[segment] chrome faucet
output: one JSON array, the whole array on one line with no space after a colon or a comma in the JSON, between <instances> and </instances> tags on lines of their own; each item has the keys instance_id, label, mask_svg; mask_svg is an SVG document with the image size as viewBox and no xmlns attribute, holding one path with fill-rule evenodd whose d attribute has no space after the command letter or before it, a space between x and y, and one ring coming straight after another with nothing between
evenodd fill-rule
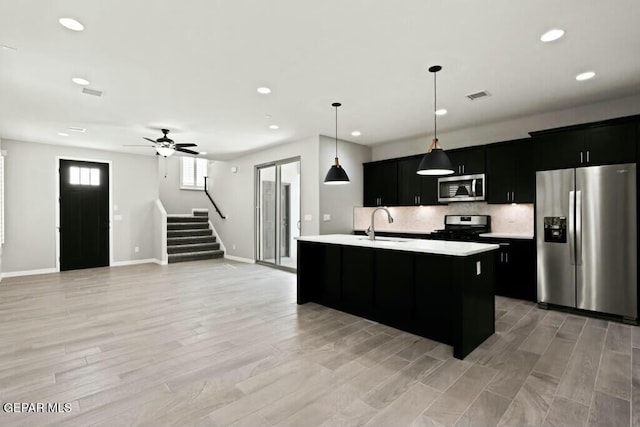
<instances>
[{"instance_id":1,"label":"chrome faucet","mask_svg":"<svg viewBox=\"0 0 640 427\"><path fill-rule=\"evenodd\" d=\"M374 217L376 212L380 210L384 210L387 214L389 223L393 223L394 220L390 213L390 212L387 208L383 207L379 207L375 209L374 209L371 215L371 224L367 230L366 229L366 234L368 235L370 240L375 240L375 234Z\"/></svg>"}]
</instances>

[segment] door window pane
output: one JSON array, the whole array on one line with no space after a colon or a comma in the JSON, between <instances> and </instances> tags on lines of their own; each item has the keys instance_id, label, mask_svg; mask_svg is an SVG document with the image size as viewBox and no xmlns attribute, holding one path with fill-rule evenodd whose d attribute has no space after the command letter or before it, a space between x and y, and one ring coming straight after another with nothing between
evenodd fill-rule
<instances>
[{"instance_id":1,"label":"door window pane","mask_svg":"<svg viewBox=\"0 0 640 427\"><path fill-rule=\"evenodd\" d=\"M99 186L100 184L100 170L96 168L92 168L91 170L90 183L93 186Z\"/></svg>"},{"instance_id":2,"label":"door window pane","mask_svg":"<svg viewBox=\"0 0 640 427\"><path fill-rule=\"evenodd\" d=\"M69 168L70 174L69 181L71 185L76 185L80 184L80 168L76 167L71 167Z\"/></svg>"}]
</instances>

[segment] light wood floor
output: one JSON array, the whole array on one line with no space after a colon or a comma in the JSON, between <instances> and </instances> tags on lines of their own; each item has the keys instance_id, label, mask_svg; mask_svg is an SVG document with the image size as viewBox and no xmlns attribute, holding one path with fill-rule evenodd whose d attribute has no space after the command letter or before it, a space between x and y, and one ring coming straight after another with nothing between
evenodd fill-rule
<instances>
[{"instance_id":1,"label":"light wood floor","mask_svg":"<svg viewBox=\"0 0 640 427\"><path fill-rule=\"evenodd\" d=\"M0 284L0 401L5 402L70 402L73 411L61 414L17 414L0 412L0 425L25 426L58 424L73 426L169 425L228 426L332 426L336 425L397 426L407 425L512 426L560 425L565 426L640 426L640 328L539 309L534 304L497 297L497 333L463 361L453 359L450 347L314 304L295 305L295 275L264 267L217 260L175 264L168 266L146 265L88 270L3 280Z\"/></svg>"}]
</instances>

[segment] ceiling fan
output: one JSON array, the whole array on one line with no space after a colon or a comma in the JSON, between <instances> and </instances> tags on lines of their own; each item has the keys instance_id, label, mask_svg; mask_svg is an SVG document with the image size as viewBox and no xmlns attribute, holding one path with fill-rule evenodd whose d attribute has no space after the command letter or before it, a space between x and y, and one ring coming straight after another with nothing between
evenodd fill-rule
<instances>
[{"instance_id":1,"label":"ceiling fan","mask_svg":"<svg viewBox=\"0 0 640 427\"><path fill-rule=\"evenodd\" d=\"M171 131L167 129L161 129L163 136L155 140L146 137L142 137L155 145L151 145L156 149L156 155L161 155L165 157L171 156L175 151L182 152L194 155L200 154L199 152L195 151L185 148L186 147L195 147L198 145L194 143L176 143L166 135ZM146 145L124 145L127 146L148 146Z\"/></svg>"}]
</instances>

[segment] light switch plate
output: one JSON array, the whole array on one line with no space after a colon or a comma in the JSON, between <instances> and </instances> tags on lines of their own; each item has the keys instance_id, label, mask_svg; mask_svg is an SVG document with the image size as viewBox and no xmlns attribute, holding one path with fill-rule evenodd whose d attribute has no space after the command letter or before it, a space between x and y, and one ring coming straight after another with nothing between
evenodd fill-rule
<instances>
[{"instance_id":1,"label":"light switch plate","mask_svg":"<svg viewBox=\"0 0 640 427\"><path fill-rule=\"evenodd\" d=\"M114 221L121 221L123 218L123 216L121 215L114 215L113 217Z\"/></svg>"},{"instance_id":2,"label":"light switch plate","mask_svg":"<svg viewBox=\"0 0 640 427\"><path fill-rule=\"evenodd\" d=\"M331 219L331 215L329 214L323 214L323 221L330 221Z\"/></svg>"},{"instance_id":3,"label":"light switch plate","mask_svg":"<svg viewBox=\"0 0 640 427\"><path fill-rule=\"evenodd\" d=\"M304 216L304 220L307 221L311 221L312 219L312 215L310 214L305 214Z\"/></svg>"},{"instance_id":4,"label":"light switch plate","mask_svg":"<svg viewBox=\"0 0 640 427\"><path fill-rule=\"evenodd\" d=\"M477 261L476 264L476 275L481 275L481 261Z\"/></svg>"}]
</instances>

